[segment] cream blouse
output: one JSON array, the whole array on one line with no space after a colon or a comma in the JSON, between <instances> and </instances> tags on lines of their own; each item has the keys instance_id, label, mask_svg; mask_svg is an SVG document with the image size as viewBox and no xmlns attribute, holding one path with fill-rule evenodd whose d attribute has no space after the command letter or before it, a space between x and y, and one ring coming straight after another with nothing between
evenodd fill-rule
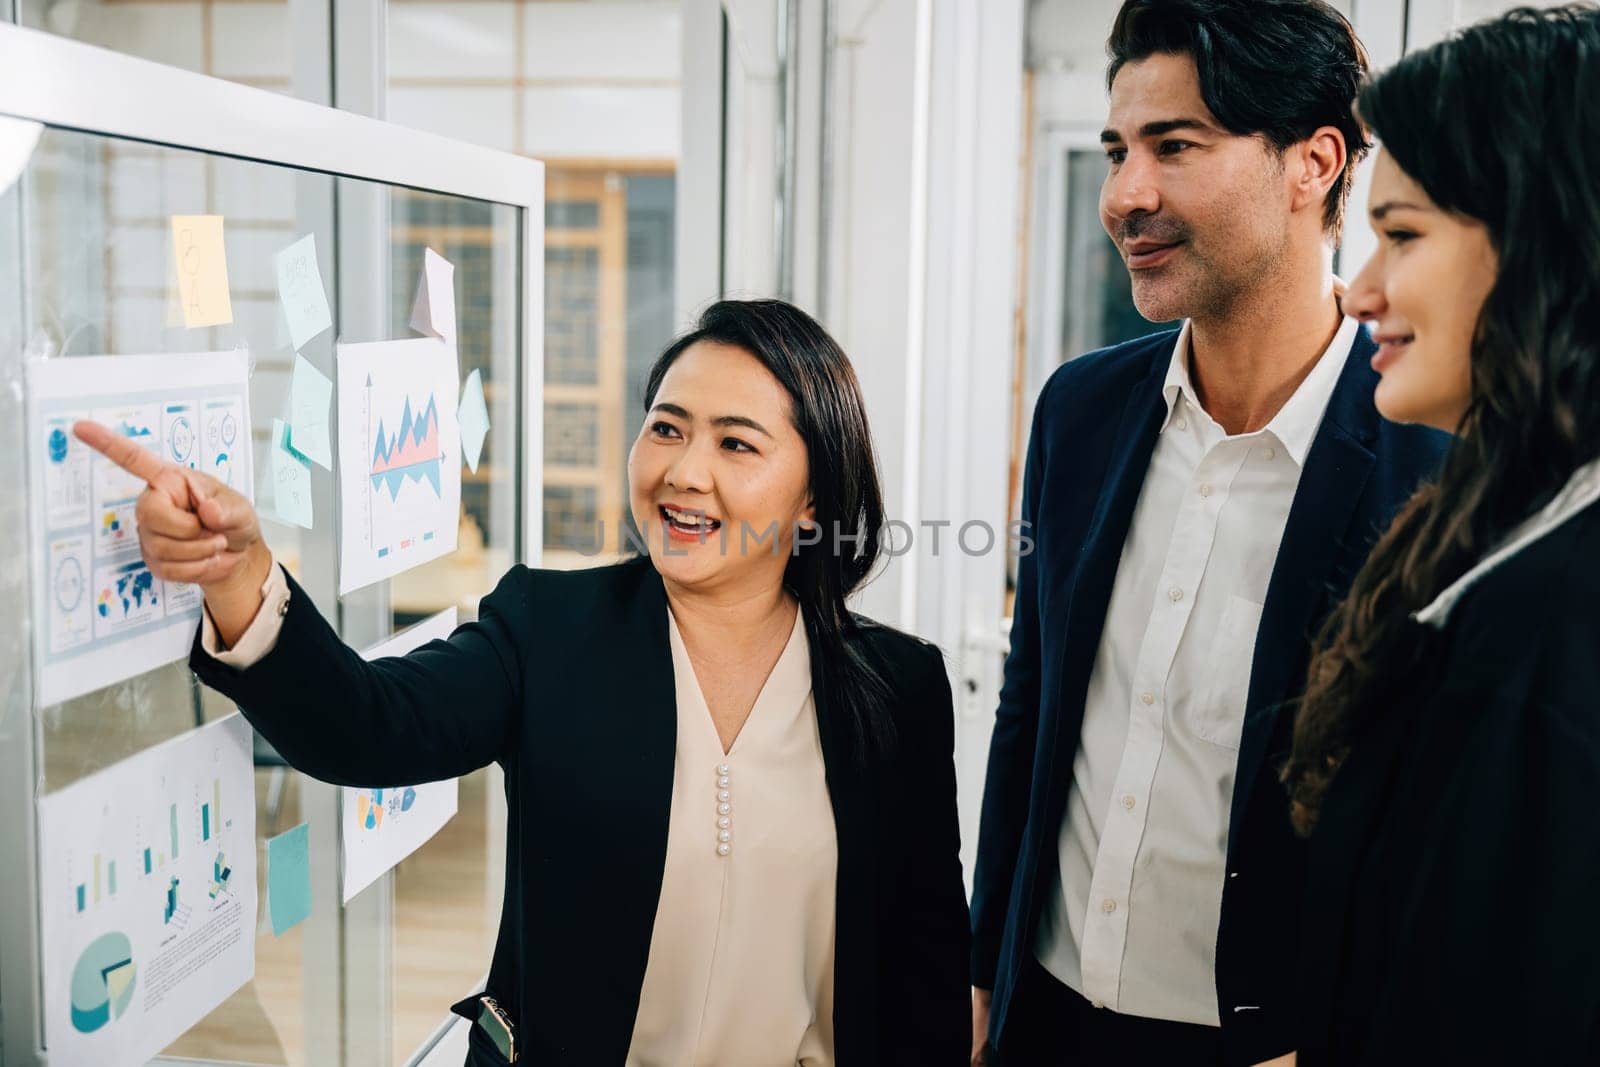
<instances>
[{"instance_id":1,"label":"cream blouse","mask_svg":"<svg viewBox=\"0 0 1600 1067\"><path fill-rule=\"evenodd\" d=\"M833 1000L837 844L811 685L810 659L802 612L730 750L724 752L677 625L668 610L677 710L676 754L665 865L639 1006L626 1062L629 1067L829 1067L834 1063ZM264 606L232 650L222 648L208 612L203 613L201 641L206 653L240 670L252 665L274 648L290 590L275 563L263 588Z\"/></svg>"},{"instance_id":2,"label":"cream blouse","mask_svg":"<svg viewBox=\"0 0 1600 1067\"><path fill-rule=\"evenodd\" d=\"M837 846L811 687L810 660L802 613L731 748L725 755L680 633L669 609L669 628L677 698L676 758L665 870L628 1062L629 1067L769 1067L833 1064L833 980Z\"/></svg>"}]
</instances>

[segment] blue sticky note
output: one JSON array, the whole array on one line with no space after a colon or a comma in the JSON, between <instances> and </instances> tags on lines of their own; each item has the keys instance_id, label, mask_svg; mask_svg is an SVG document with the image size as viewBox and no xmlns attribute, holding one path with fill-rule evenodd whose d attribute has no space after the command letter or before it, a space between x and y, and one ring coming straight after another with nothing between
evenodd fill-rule
<instances>
[{"instance_id":1,"label":"blue sticky note","mask_svg":"<svg viewBox=\"0 0 1600 1067\"><path fill-rule=\"evenodd\" d=\"M297 350L331 326L331 312L317 262L314 235L308 235L276 254L275 264L279 294L293 347Z\"/></svg>"},{"instance_id":2,"label":"blue sticky note","mask_svg":"<svg viewBox=\"0 0 1600 1067\"><path fill-rule=\"evenodd\" d=\"M311 910L311 892L309 866L309 827L306 822L267 841L268 904L273 935L280 936L309 917Z\"/></svg>"},{"instance_id":3,"label":"blue sticky note","mask_svg":"<svg viewBox=\"0 0 1600 1067\"><path fill-rule=\"evenodd\" d=\"M480 370L475 369L467 377L458 407L458 425L462 453L471 471L475 474L481 457L481 450L490 425Z\"/></svg>"},{"instance_id":4,"label":"blue sticky note","mask_svg":"<svg viewBox=\"0 0 1600 1067\"><path fill-rule=\"evenodd\" d=\"M332 382L303 357L296 355L291 381L289 445L294 452L326 469L331 469L332 456L328 425L330 403L333 387Z\"/></svg>"},{"instance_id":5,"label":"blue sticky note","mask_svg":"<svg viewBox=\"0 0 1600 1067\"><path fill-rule=\"evenodd\" d=\"M271 516L281 521L310 529L313 525L311 486L311 463L289 446L289 427L280 419L274 419L270 449L271 489Z\"/></svg>"}]
</instances>

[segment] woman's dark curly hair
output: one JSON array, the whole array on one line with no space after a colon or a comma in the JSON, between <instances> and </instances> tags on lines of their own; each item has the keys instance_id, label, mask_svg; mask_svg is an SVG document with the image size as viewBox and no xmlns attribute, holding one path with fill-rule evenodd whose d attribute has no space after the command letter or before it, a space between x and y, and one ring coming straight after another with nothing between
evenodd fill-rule
<instances>
[{"instance_id":1,"label":"woman's dark curly hair","mask_svg":"<svg viewBox=\"0 0 1600 1067\"><path fill-rule=\"evenodd\" d=\"M1394 520L1318 637L1283 779L1290 789L1294 827L1308 835L1317 821L1325 792L1364 726L1381 715L1404 713L1385 698L1413 666L1418 644L1406 631L1412 613L1423 607L1557 492L1576 469L1600 455L1600 185L1600 8L1574 5L1544 10L1521 7L1403 59L1361 88L1356 108L1393 159L1441 209L1483 224L1498 258L1497 278L1478 315L1471 347L1471 400L1437 483L1420 489Z\"/></svg>"}]
</instances>

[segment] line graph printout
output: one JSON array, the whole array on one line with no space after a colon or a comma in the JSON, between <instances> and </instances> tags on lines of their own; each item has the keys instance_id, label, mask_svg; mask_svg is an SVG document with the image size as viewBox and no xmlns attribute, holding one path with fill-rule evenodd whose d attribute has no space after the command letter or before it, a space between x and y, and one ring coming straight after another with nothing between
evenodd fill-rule
<instances>
[{"instance_id":1,"label":"line graph printout","mask_svg":"<svg viewBox=\"0 0 1600 1067\"><path fill-rule=\"evenodd\" d=\"M458 811L458 780L449 780L379 789L341 788L341 811L342 897L344 904L433 837ZM433 640L445 640L457 627L457 610L453 606L362 652L367 660L404 655Z\"/></svg>"},{"instance_id":2,"label":"line graph printout","mask_svg":"<svg viewBox=\"0 0 1600 1067\"><path fill-rule=\"evenodd\" d=\"M67 700L186 656L200 617L201 597L197 586L160 581L145 566L140 555L135 509L144 484L78 441L71 428L81 418L99 421L167 461L219 477L248 497L252 496L247 353L234 351L176 355L98 356L47 359L27 364L30 501L32 547L37 701L41 706Z\"/></svg>"},{"instance_id":3,"label":"line graph printout","mask_svg":"<svg viewBox=\"0 0 1600 1067\"><path fill-rule=\"evenodd\" d=\"M340 522L339 593L345 594L455 551L460 510L460 464L456 407L457 361L455 346L435 337L337 345Z\"/></svg>"},{"instance_id":4,"label":"line graph printout","mask_svg":"<svg viewBox=\"0 0 1600 1067\"><path fill-rule=\"evenodd\" d=\"M46 1041L52 1063L121 1067L145 1063L253 977L257 896L252 730L238 712L142 752L40 799L38 883Z\"/></svg>"}]
</instances>

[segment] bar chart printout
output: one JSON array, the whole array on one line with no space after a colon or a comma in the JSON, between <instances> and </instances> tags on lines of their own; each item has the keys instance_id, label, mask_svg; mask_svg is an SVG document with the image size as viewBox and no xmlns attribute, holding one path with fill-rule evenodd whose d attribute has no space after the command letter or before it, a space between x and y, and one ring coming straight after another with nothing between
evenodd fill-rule
<instances>
[{"instance_id":1,"label":"bar chart printout","mask_svg":"<svg viewBox=\"0 0 1600 1067\"><path fill-rule=\"evenodd\" d=\"M454 346L436 337L337 345L337 379L340 534L339 590L341 595L455 551L460 517L461 457L454 447L459 440L456 403L458 362Z\"/></svg>"},{"instance_id":2,"label":"bar chart printout","mask_svg":"<svg viewBox=\"0 0 1600 1067\"><path fill-rule=\"evenodd\" d=\"M341 788L341 843L342 899L345 904L401 860L419 848L456 814L458 807L458 780L451 780L387 789ZM402 655L434 639L447 638L457 625L457 611L453 606L362 652L366 659Z\"/></svg>"},{"instance_id":3,"label":"bar chart printout","mask_svg":"<svg viewBox=\"0 0 1600 1067\"><path fill-rule=\"evenodd\" d=\"M41 945L46 1041L53 1061L118 1067L145 1063L252 977L257 913L251 732L236 713L147 750L43 798L39 801Z\"/></svg>"}]
</instances>

